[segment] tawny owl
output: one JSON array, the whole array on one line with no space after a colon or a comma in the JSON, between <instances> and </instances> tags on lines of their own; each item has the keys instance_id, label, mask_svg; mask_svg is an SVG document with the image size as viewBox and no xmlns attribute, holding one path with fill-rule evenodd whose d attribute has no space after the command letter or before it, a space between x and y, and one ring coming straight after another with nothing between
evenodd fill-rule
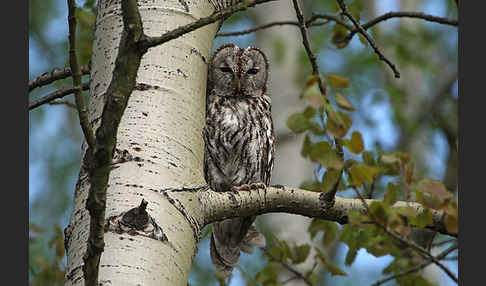
<instances>
[{"instance_id":1,"label":"tawny owl","mask_svg":"<svg viewBox=\"0 0 486 286\"><path fill-rule=\"evenodd\" d=\"M268 73L268 62L263 52L254 47L242 49L233 44L226 44L217 49L211 59L208 70L208 79L206 124L203 130L203 135L205 143L204 164L204 172L206 181L214 191L248 191L254 187L263 187L269 184L273 166L274 144L274 136L270 98L266 93ZM255 216L228 219L214 223L210 249L212 262L218 270L229 276L240 255L240 250L251 254L254 246L264 247L265 241L262 235L257 232L253 224Z\"/></svg>"}]
</instances>

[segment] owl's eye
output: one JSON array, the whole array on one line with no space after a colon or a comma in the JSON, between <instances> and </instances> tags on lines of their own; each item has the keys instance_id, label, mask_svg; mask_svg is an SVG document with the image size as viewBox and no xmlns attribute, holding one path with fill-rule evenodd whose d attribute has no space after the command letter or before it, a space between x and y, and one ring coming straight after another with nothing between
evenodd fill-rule
<instances>
[{"instance_id":1,"label":"owl's eye","mask_svg":"<svg viewBox=\"0 0 486 286\"><path fill-rule=\"evenodd\" d=\"M247 73L250 74L257 74L259 70L260 69L254 68L252 68L248 70Z\"/></svg>"},{"instance_id":2,"label":"owl's eye","mask_svg":"<svg viewBox=\"0 0 486 286\"><path fill-rule=\"evenodd\" d=\"M232 69L229 67L221 67L220 70L225 73L232 73Z\"/></svg>"}]
</instances>

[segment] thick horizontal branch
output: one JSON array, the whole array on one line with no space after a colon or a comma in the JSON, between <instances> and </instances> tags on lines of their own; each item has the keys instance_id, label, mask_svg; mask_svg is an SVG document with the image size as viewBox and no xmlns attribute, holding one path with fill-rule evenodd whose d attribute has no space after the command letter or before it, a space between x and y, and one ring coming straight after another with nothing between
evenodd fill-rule
<instances>
[{"instance_id":1,"label":"thick horizontal branch","mask_svg":"<svg viewBox=\"0 0 486 286\"><path fill-rule=\"evenodd\" d=\"M52 71L44 73L38 77L29 81L28 86L28 90L29 92L39 87L47 85L55 81L59 80L64 79L72 75L71 69L69 66L64 68L54 68ZM81 73L83 75L87 75L91 72L89 66L85 65L80 67Z\"/></svg>"},{"instance_id":2,"label":"thick horizontal branch","mask_svg":"<svg viewBox=\"0 0 486 286\"><path fill-rule=\"evenodd\" d=\"M365 215L367 207L358 199L335 196L334 202L328 202L326 193L315 192L289 187L280 188L276 187L269 187L265 189L260 189L244 192L216 192L209 189L205 191L168 191L164 192L167 196L185 206L185 210L191 210L191 215L202 227L211 223L232 217L249 216L279 212L295 214L337 222L341 224L348 224L348 212L353 211L359 211ZM445 213L441 211L431 210L434 222L426 227L440 233L456 237L457 233L451 233L447 231L444 223ZM419 214L425 210L420 204L411 202L398 201L391 208L412 208ZM366 199L367 205L377 200Z\"/></svg>"},{"instance_id":3,"label":"thick horizontal branch","mask_svg":"<svg viewBox=\"0 0 486 286\"><path fill-rule=\"evenodd\" d=\"M29 110L31 110L42 105L50 102L56 99L62 98L70 94L74 94L75 88L73 87L68 87L58 90L30 103L29 104ZM82 88L83 92L84 91L89 89L89 83L83 83Z\"/></svg>"}]
</instances>

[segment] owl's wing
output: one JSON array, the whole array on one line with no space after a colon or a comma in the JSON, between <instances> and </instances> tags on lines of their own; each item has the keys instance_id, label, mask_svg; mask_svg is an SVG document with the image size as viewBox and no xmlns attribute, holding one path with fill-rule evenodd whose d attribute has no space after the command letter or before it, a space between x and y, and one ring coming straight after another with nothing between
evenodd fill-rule
<instances>
[{"instance_id":1,"label":"owl's wing","mask_svg":"<svg viewBox=\"0 0 486 286\"><path fill-rule=\"evenodd\" d=\"M274 149L275 145L273 123L270 110L266 115L266 118L263 119L265 123L261 131L264 139L262 150L261 164L262 170L261 175L262 173L262 179L263 183L268 186L270 182L271 176L272 171L274 163Z\"/></svg>"}]
</instances>

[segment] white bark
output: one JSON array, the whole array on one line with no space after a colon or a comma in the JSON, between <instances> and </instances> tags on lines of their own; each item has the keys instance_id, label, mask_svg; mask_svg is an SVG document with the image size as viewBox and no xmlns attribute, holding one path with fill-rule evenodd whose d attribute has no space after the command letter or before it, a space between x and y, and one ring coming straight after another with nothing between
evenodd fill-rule
<instances>
[{"instance_id":1,"label":"white bark","mask_svg":"<svg viewBox=\"0 0 486 286\"><path fill-rule=\"evenodd\" d=\"M174 40L151 49L144 55L137 77L137 85L142 87L132 93L118 130L116 147L121 150L127 150L134 159L117 165L110 173L106 202L106 217L119 214L139 205L143 197L148 203L147 211L163 229L169 242L163 242L142 236L132 236L128 234L105 233L105 248L100 260L99 285L186 285L199 233L170 202L155 190L165 187L204 183L202 168L203 141L201 135L204 118L206 76L206 67L202 57L208 58L218 24L211 24ZM95 130L98 126L103 104L102 96L110 82L123 25L119 0L113 1L99 1L92 62L89 110L90 119ZM157 1L138 1L145 33L149 36L158 36L179 26L190 23L213 12L213 8L208 1ZM75 194L73 212L67 230L68 260L66 285L83 285L82 257L85 251L89 228L89 215L85 207L89 184L86 178L80 177ZM181 2L188 3L187 9Z\"/></svg>"}]
</instances>

